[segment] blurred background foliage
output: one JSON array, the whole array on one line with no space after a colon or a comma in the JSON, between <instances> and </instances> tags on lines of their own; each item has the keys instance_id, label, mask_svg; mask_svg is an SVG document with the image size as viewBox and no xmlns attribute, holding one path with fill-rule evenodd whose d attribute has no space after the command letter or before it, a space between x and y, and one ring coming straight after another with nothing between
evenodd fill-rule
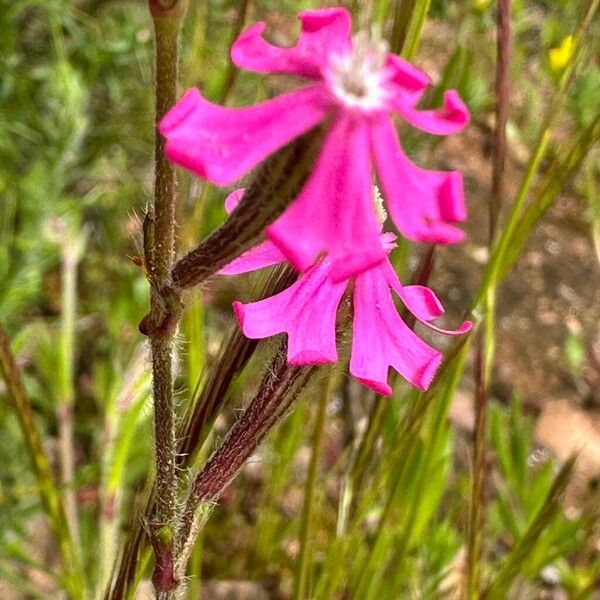
<instances>
[{"instance_id":1,"label":"blurred background foliage","mask_svg":"<svg viewBox=\"0 0 600 600\"><path fill-rule=\"evenodd\" d=\"M133 259L140 254L140 217L150 197L152 169L152 33L146 3L93 0L16 0L0 3L0 318L12 340L50 457L60 462L57 406L74 401L74 482L69 485L79 515L81 552L90 589L101 590L109 574L119 535L126 531L135 499L152 469L147 364L137 324L147 308L146 278ZM204 598L221 598L223 584L238 597L289 598L297 591L300 524L305 486L315 485L307 582L311 598L459 598L465 587L470 427L451 415L457 396L471 398L473 380L458 382L459 369L444 378L433 403L399 386L393 401L375 399L346 380L328 405L317 481L307 481L318 395L313 388L227 494L204 531L193 558L189 598L198 597L202 575ZM482 575L488 598L594 598L599 592L597 477L600 473L586 472L568 485L572 467L564 455L541 448L533 434L536 414L524 409L517 384L508 398L498 398L490 407L488 507ZM45 528L17 422L3 400L0 413L0 597L58 597L57 557ZM514 1L513 93L509 135L516 172L521 170L539 131L540 119L569 57L569 43L585 1ZM487 0L433 1L417 63L433 73L437 85L428 101L435 104L446 87L457 87L473 112L473 127L490 136L493 108L495 1ZM183 34L182 87L197 85L213 100L245 105L278 92L286 81L235 72L228 61L228 48L237 25L240 2L229 0L191 0ZM229 306L233 297L248 297L255 276L212 283L196 293L184 322L180 342L179 396L182 413L203 369L210 364L232 322ZM595 21L553 138L550 157L597 118L600 93L599 22ZM223 193L181 175L180 249L189 248L224 219ZM599 165L597 151L591 152L571 190L591 244L600 245ZM290 43L296 32L295 11L316 6L314 2L251 1L246 21L267 19L276 42ZM580 328L565 333L564 363L572 379L572 397L577 404L593 361ZM260 354L236 384L229 410L219 418L205 449L206 455L245 398L243 383L260 375ZM406 146L424 160L437 155L439 141L406 134ZM486 189L472 185L473 230L486 226L480 209L487 201ZM64 269L75 263L76 287L69 288ZM410 273L416 263L406 255L405 271ZM475 155L486 151L462 145ZM74 301L67 312L66 295Z\"/></svg>"}]
</instances>

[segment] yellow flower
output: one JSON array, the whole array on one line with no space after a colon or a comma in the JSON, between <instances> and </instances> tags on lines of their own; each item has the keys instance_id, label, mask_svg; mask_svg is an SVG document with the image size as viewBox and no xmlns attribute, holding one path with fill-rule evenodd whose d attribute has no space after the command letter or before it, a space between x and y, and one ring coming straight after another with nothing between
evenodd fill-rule
<instances>
[{"instance_id":1,"label":"yellow flower","mask_svg":"<svg viewBox=\"0 0 600 600\"><path fill-rule=\"evenodd\" d=\"M569 35L563 39L561 43L558 47L552 48L549 52L549 57L550 67L555 71L559 71L565 68L571 57L573 49L573 36Z\"/></svg>"}]
</instances>

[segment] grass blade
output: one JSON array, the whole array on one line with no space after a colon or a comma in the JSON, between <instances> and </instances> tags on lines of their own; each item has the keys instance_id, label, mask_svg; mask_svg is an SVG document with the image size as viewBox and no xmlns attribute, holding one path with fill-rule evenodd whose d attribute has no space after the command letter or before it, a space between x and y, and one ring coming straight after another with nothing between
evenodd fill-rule
<instances>
[{"instance_id":1,"label":"grass blade","mask_svg":"<svg viewBox=\"0 0 600 600\"><path fill-rule=\"evenodd\" d=\"M526 558L534 551L540 537L560 513L562 506L562 498L573 473L576 457L574 456L565 462L556 476L545 500L527 529L505 561L500 571L496 577L488 586L481 596L486 600L493 600L506 598L511 586L521 571L526 562Z\"/></svg>"}]
</instances>

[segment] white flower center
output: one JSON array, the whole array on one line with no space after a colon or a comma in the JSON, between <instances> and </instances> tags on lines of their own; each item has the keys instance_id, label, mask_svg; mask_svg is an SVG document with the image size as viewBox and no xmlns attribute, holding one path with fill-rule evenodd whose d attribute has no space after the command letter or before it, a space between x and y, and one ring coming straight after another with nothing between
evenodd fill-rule
<instances>
[{"instance_id":1,"label":"white flower center","mask_svg":"<svg viewBox=\"0 0 600 600\"><path fill-rule=\"evenodd\" d=\"M351 51L343 55L332 55L325 70L324 75L331 91L337 100L349 108L357 108L369 111L384 107L387 94L384 84L385 74L383 69L388 51L388 47L385 41L370 36L365 32L359 32L353 39L353 47Z\"/></svg>"}]
</instances>

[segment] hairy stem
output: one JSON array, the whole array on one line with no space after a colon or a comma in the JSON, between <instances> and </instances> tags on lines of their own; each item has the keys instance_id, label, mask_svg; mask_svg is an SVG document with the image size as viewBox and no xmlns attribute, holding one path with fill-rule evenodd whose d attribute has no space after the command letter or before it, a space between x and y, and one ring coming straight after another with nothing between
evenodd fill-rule
<instances>
[{"instance_id":1,"label":"hairy stem","mask_svg":"<svg viewBox=\"0 0 600 600\"><path fill-rule=\"evenodd\" d=\"M234 477L238 474L245 462L259 446L266 436L287 412L303 386L315 369L289 366L286 361L284 352L279 351L267 369L256 395L241 417L230 430L225 440L195 479L184 508L177 535L180 546L177 563L177 575L182 576L185 572L195 540L214 504Z\"/></svg>"},{"instance_id":2,"label":"hairy stem","mask_svg":"<svg viewBox=\"0 0 600 600\"><path fill-rule=\"evenodd\" d=\"M156 511L148 525L155 558L155 565L152 579L159 597L167 598L178 585L173 572L173 555L176 513L177 477L175 459L175 429L173 399L173 336L175 328L175 324L164 328L152 327L149 332L152 357L156 477ZM176 189L177 183L175 169L167 160L164 154L164 139L157 134L155 144L155 167L154 206L144 226L147 267L151 284L151 304L150 321L156 324L163 323L164 315L172 313L171 298L163 292L169 288L175 241ZM156 126L175 101L177 93L178 52L180 24L186 8L182 2L172 2L167 7L165 3L150 1L155 37L155 78Z\"/></svg>"},{"instance_id":3,"label":"hairy stem","mask_svg":"<svg viewBox=\"0 0 600 600\"><path fill-rule=\"evenodd\" d=\"M205 383L197 400L193 405L184 425L178 435L179 442L178 451L178 465L182 467L189 466L205 441L206 435L206 429L214 420L229 397L232 383L245 367L256 349L258 341L246 338L237 325L222 346L221 352L212 369L205 374L204 379ZM297 279L297 273L289 265L284 265L273 270L262 290L257 298L266 298L277 294L288 288Z\"/></svg>"},{"instance_id":4,"label":"hairy stem","mask_svg":"<svg viewBox=\"0 0 600 600\"><path fill-rule=\"evenodd\" d=\"M245 337L238 327L235 327L228 338L223 342L219 356L203 377L203 383L198 400L194 401L184 423L179 427L176 437L179 441L177 448L176 463L178 468L185 468L189 467L206 438L206 433L210 425L229 398L233 384L255 351L258 342ZM144 539L141 521L137 521L129 535L119 565L111 592L105 598L112 600L121 600L134 584L136 574L139 570L139 555ZM288 287L298 275L288 266L274 270L257 296L261 298L270 297ZM156 487L148 497L144 513L144 521L151 521L156 510Z\"/></svg>"}]
</instances>

